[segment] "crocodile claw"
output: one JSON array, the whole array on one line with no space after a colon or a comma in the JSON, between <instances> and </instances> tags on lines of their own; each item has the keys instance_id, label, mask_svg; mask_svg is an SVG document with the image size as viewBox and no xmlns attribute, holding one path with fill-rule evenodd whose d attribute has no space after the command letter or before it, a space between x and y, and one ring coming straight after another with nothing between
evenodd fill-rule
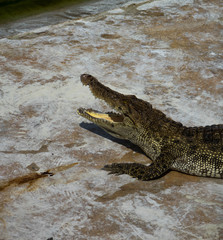
<instances>
[{"instance_id":1,"label":"crocodile claw","mask_svg":"<svg viewBox=\"0 0 223 240\"><path fill-rule=\"evenodd\" d=\"M118 166L121 165L117 163L113 163L109 165L106 165L101 169L109 172L108 174L110 175L111 174L115 174L116 176L120 175L125 174L125 170L124 172L122 168L120 167L122 166Z\"/></svg>"}]
</instances>

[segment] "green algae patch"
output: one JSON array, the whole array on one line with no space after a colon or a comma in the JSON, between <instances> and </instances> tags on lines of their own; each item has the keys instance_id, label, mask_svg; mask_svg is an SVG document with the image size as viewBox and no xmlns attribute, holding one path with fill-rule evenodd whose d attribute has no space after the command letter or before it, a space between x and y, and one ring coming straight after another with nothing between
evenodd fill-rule
<instances>
[{"instance_id":1,"label":"green algae patch","mask_svg":"<svg viewBox=\"0 0 223 240\"><path fill-rule=\"evenodd\" d=\"M0 24L6 23L12 21L19 20L17 19L28 17L34 15L40 14L44 12L52 11L57 10L70 5L78 4L86 2L88 2L91 0L62 0L64 1L56 0L51 0L47 1L41 0L36 0L32 1L28 0L0 0Z\"/></svg>"}]
</instances>

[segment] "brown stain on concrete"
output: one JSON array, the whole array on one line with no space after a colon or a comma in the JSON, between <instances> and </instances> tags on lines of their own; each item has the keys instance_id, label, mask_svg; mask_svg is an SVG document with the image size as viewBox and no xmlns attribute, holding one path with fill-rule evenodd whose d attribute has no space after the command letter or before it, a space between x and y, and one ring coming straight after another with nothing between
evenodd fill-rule
<instances>
[{"instance_id":1,"label":"brown stain on concrete","mask_svg":"<svg viewBox=\"0 0 223 240\"><path fill-rule=\"evenodd\" d=\"M48 176L49 172L45 172L43 173L32 173L25 175L17 177L4 183L0 184L0 191L2 191L9 187L13 186L17 186L25 183L30 183L40 178L43 178Z\"/></svg>"},{"instance_id":2,"label":"brown stain on concrete","mask_svg":"<svg viewBox=\"0 0 223 240\"><path fill-rule=\"evenodd\" d=\"M42 145L39 150L29 150L13 151L1 151L2 153L11 154L37 154L43 152L48 152L48 146L46 145Z\"/></svg>"},{"instance_id":3,"label":"brown stain on concrete","mask_svg":"<svg viewBox=\"0 0 223 240\"><path fill-rule=\"evenodd\" d=\"M58 172L64 171L78 164L76 161L75 163L73 163L66 165L59 166L51 169L46 170L45 172L39 173L31 173L21 176L19 176L13 179L7 181L0 184L0 191L2 191L9 187L15 187L26 183L30 183L29 184L28 188L37 180L41 178L46 178L44 177L52 176Z\"/></svg>"},{"instance_id":4,"label":"brown stain on concrete","mask_svg":"<svg viewBox=\"0 0 223 240\"><path fill-rule=\"evenodd\" d=\"M105 194L97 198L96 201L101 202L106 202L114 200L118 198L127 196L130 194L138 193L139 195L143 195L148 192L152 194L156 194L156 195L165 190L172 187L180 187L184 185L184 184L200 182L204 180L204 178L189 175L178 172L172 171L171 171L161 178L155 180L149 181L137 181L139 180L122 185L118 190L111 194ZM120 178L120 176L112 176L112 178ZM130 175L129 178L131 178Z\"/></svg>"},{"instance_id":5,"label":"brown stain on concrete","mask_svg":"<svg viewBox=\"0 0 223 240\"><path fill-rule=\"evenodd\" d=\"M121 37L121 36L117 34L113 34L103 33L105 34L101 34L101 37L105 39L117 39Z\"/></svg>"}]
</instances>

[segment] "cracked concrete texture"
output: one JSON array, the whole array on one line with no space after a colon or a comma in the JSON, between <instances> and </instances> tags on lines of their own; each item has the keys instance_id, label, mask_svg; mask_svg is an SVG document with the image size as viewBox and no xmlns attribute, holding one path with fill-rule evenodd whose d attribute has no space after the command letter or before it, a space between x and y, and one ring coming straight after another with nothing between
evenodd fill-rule
<instances>
[{"instance_id":1,"label":"cracked concrete texture","mask_svg":"<svg viewBox=\"0 0 223 240\"><path fill-rule=\"evenodd\" d=\"M175 120L189 126L218 124L223 122L222 41L222 5L217 1L170 1L132 1L124 7L93 16L38 29L27 33L0 40L0 71L1 75L0 90L0 139L0 178L2 189L0 196L0 239L67 239L222 239L223 229L222 180L195 177L175 172L171 172L162 178L154 181L144 182L125 176L112 176L101 170L105 164L115 162L140 162L145 164L151 162L138 148L127 142L111 137L93 124L87 123L75 113L79 106L109 109L104 103L95 99L87 88L82 86L79 79L80 74L89 72L105 84L122 93L134 94L149 102Z\"/></svg>"}]
</instances>

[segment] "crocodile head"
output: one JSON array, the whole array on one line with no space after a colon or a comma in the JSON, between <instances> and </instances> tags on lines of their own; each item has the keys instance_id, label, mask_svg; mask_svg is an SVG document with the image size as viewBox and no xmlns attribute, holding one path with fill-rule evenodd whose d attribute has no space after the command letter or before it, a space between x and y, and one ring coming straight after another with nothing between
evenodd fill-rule
<instances>
[{"instance_id":1,"label":"crocodile head","mask_svg":"<svg viewBox=\"0 0 223 240\"><path fill-rule=\"evenodd\" d=\"M148 123L148 115L152 108L151 104L139 99L133 95L125 95L117 92L105 86L99 82L96 78L92 76L87 74L83 74L80 78L83 85L88 85L93 95L97 98L104 100L109 106L113 108L116 112L111 112L103 113L96 110L90 109L80 108L77 110L78 114L89 120L97 125L102 128L110 134L118 138L127 139L134 142L134 139L140 135L139 132L140 129L145 128Z\"/></svg>"}]
</instances>

